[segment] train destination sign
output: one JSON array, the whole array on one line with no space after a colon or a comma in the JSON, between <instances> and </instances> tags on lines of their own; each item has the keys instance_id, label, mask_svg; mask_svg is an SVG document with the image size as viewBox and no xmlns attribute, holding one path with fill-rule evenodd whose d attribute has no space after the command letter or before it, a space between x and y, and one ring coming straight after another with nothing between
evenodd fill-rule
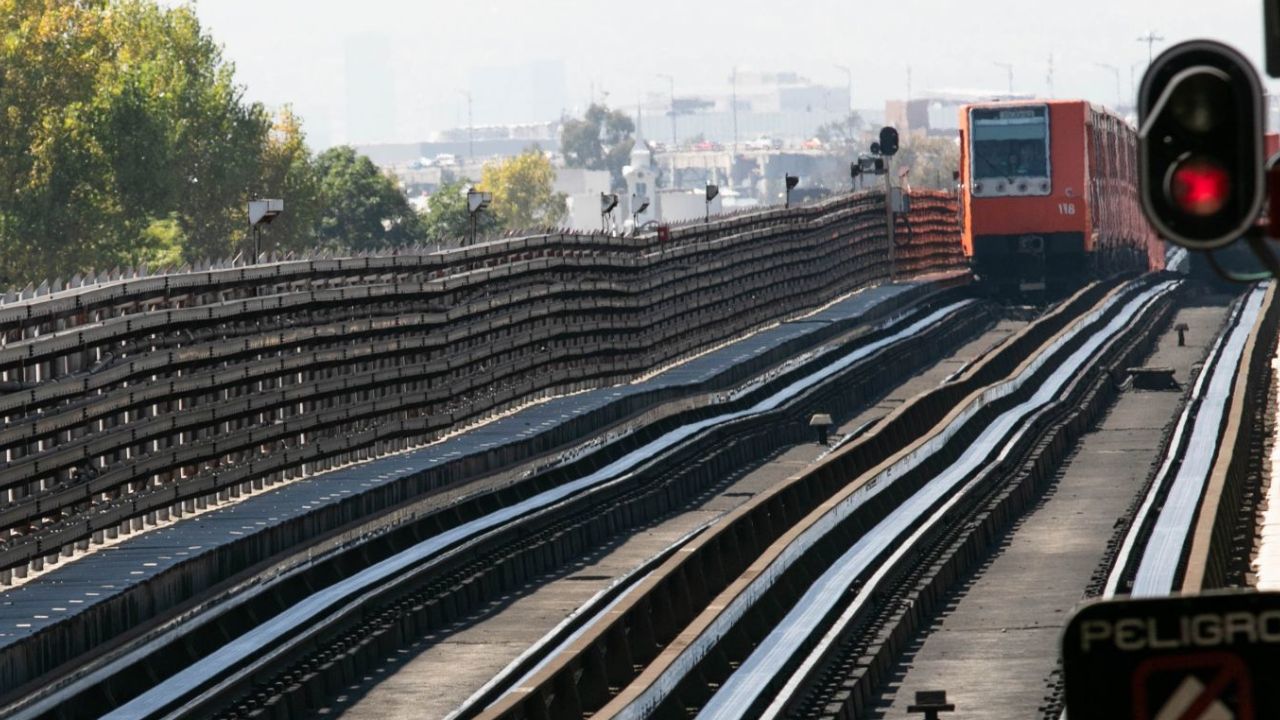
<instances>
[{"instance_id":1,"label":"train destination sign","mask_svg":"<svg viewBox=\"0 0 1280 720\"><path fill-rule=\"evenodd\" d=\"M1069 622L1062 639L1067 713L1068 718L1155 720L1261 720L1280 717L1280 593L1239 592L1188 597L1100 602L1084 608Z\"/></svg>"}]
</instances>

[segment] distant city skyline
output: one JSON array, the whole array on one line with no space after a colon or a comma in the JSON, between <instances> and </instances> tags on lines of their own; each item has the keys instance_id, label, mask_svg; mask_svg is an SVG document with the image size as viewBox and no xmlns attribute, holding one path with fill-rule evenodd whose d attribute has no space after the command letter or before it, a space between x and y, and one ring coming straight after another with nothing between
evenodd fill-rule
<instances>
[{"instance_id":1,"label":"distant city skyline","mask_svg":"<svg viewBox=\"0 0 1280 720\"><path fill-rule=\"evenodd\" d=\"M853 106L880 109L885 101L932 89L1007 90L1010 64L1015 92L1045 94L1049 86L1049 57L1053 56L1052 88L1056 97L1082 97L1113 106L1145 68L1148 47L1137 39L1152 29L1166 40L1155 44L1155 52L1189 37L1211 37L1235 44L1261 67L1261 2L1224 0L1211 6L1184 0L1124 2L1092 0L1050 4L1010 0L975 0L969 3L911 0L894 3L852 3L816 0L799 10L757 0L690 4L674 0L650 0L643 11L607 12L590 0L549 0L536 4L504 0L466 4L413 4L391 0L366 0L355 10L349 4L295 0L201 0L194 5L206 30L221 44L249 98L276 107L290 103L303 120L312 145L422 141L435 131L466 124L466 92L471 92L476 125L547 121L564 112L578 115L593 97L629 111L653 94L668 92L664 74L674 77L677 95L726 92L734 66L745 72L794 71L822 85L843 87L848 82L839 65L853 69Z\"/></svg>"}]
</instances>

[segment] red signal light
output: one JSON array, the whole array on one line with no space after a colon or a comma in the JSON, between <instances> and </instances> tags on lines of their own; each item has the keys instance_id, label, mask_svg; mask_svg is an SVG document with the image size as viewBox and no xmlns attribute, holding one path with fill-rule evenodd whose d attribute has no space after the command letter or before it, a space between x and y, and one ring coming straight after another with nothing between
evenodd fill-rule
<instances>
[{"instance_id":1,"label":"red signal light","mask_svg":"<svg viewBox=\"0 0 1280 720\"><path fill-rule=\"evenodd\" d=\"M1229 200L1231 187L1231 177L1222 166L1211 160L1203 158L1192 158L1178 164L1171 175L1169 189L1172 199L1179 209L1188 214L1203 217L1209 217L1222 210Z\"/></svg>"}]
</instances>

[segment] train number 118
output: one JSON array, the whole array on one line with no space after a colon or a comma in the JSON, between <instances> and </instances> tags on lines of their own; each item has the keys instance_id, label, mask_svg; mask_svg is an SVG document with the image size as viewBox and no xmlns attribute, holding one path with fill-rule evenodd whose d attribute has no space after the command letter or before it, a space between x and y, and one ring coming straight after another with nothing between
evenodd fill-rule
<instances>
[{"instance_id":1,"label":"train number 118","mask_svg":"<svg viewBox=\"0 0 1280 720\"><path fill-rule=\"evenodd\" d=\"M1058 203L1058 209L1060 214L1070 216L1076 214L1076 206L1072 203Z\"/></svg>"}]
</instances>

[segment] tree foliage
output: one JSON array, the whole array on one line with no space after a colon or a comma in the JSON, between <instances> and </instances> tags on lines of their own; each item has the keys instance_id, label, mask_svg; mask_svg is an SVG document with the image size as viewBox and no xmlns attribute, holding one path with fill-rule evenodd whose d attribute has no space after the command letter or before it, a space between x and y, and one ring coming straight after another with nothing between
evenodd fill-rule
<instances>
[{"instance_id":1,"label":"tree foliage","mask_svg":"<svg viewBox=\"0 0 1280 720\"><path fill-rule=\"evenodd\" d=\"M164 7L151 0L0 0L0 243L0 287L62 276L84 269L226 257L247 246L245 203L252 197L284 196L287 211L264 238L266 248L303 249L321 241L338 248L380 247L418 237L419 223L387 178L348 157L312 158L297 118L287 109L274 121L260 104L248 103L217 43L202 30L191 6ZM379 232L367 218L380 212L389 225ZM328 202L338 205L328 215L320 211Z\"/></svg>"},{"instance_id":2,"label":"tree foliage","mask_svg":"<svg viewBox=\"0 0 1280 720\"><path fill-rule=\"evenodd\" d=\"M591 104L583 119L570 119L565 122L562 129L561 146L567 167L595 170L608 170L611 174L613 190L626 188L622 170L629 162L631 153L635 143L635 125L632 119L621 110L610 110L603 104Z\"/></svg>"},{"instance_id":3,"label":"tree foliage","mask_svg":"<svg viewBox=\"0 0 1280 720\"><path fill-rule=\"evenodd\" d=\"M534 146L517 156L484 167L478 189L493 193L492 212L507 230L520 230L538 226L559 224L567 212L565 195L554 191L555 170L543 152Z\"/></svg>"},{"instance_id":4,"label":"tree foliage","mask_svg":"<svg viewBox=\"0 0 1280 720\"><path fill-rule=\"evenodd\" d=\"M329 149L317 157L315 163L322 208L316 237L321 246L357 251L377 250L409 245L422 239L422 222L392 178L382 173L367 156L360 155L348 145Z\"/></svg>"},{"instance_id":5,"label":"tree foliage","mask_svg":"<svg viewBox=\"0 0 1280 720\"><path fill-rule=\"evenodd\" d=\"M320 182L311 153L307 146L300 120L287 105L277 115L262 155L260 180L254 189L259 196L286 199L286 211L269 226L263 237L263 251L300 252L318 246L317 231L323 209Z\"/></svg>"},{"instance_id":6,"label":"tree foliage","mask_svg":"<svg viewBox=\"0 0 1280 720\"><path fill-rule=\"evenodd\" d=\"M906 137L895 158L896 167L911 167L907 180L913 187L922 188L947 189L953 186L953 172L959 169L959 147L955 138L947 137L929 137L917 135L911 135Z\"/></svg>"},{"instance_id":7,"label":"tree foliage","mask_svg":"<svg viewBox=\"0 0 1280 720\"><path fill-rule=\"evenodd\" d=\"M472 219L467 204L467 191L473 184L465 178L460 181L445 183L431 196L429 208L424 220L426 237L432 242L447 245L464 244L470 241ZM499 229L499 222L493 212L482 212L475 218L477 238L492 234Z\"/></svg>"},{"instance_id":8,"label":"tree foliage","mask_svg":"<svg viewBox=\"0 0 1280 720\"><path fill-rule=\"evenodd\" d=\"M854 148L858 143L858 133L866 125L858 112L850 112L848 116L842 120L826 123L818 127L815 133L815 137L826 146L837 148Z\"/></svg>"}]
</instances>

